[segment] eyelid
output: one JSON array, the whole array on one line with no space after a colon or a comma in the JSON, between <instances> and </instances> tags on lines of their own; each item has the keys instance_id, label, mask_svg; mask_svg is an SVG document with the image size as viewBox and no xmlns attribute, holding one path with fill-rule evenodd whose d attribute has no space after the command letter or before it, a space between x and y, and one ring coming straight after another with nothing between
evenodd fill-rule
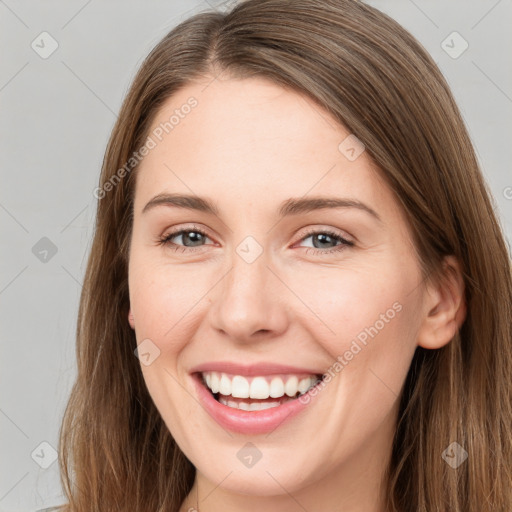
<instances>
[{"instance_id":1,"label":"eyelid","mask_svg":"<svg viewBox=\"0 0 512 512\"><path fill-rule=\"evenodd\" d=\"M175 236L179 234L184 231L199 232L210 238L213 238L209 234L210 230L209 228L203 227L194 223L186 223L182 225L178 225L178 227L173 226L164 230L162 237L165 237L171 235Z\"/></svg>"},{"instance_id":2,"label":"eyelid","mask_svg":"<svg viewBox=\"0 0 512 512\"><path fill-rule=\"evenodd\" d=\"M315 234L322 233L330 233L333 235L344 239L348 242L355 243L356 239L346 231L340 229L325 225L318 225L314 226L310 226L301 231L297 238L296 243L301 241L305 238Z\"/></svg>"},{"instance_id":3,"label":"eyelid","mask_svg":"<svg viewBox=\"0 0 512 512\"><path fill-rule=\"evenodd\" d=\"M185 232L197 232L208 239L213 240L213 238L208 234L208 230L198 226L194 224L190 225L183 225L179 227L173 227L168 230L166 229L163 234L157 237L156 241L158 245L173 247L175 248L180 247L190 251L199 250L205 246L201 246L194 248L190 248L170 242L171 239L177 236L181 235Z\"/></svg>"}]
</instances>

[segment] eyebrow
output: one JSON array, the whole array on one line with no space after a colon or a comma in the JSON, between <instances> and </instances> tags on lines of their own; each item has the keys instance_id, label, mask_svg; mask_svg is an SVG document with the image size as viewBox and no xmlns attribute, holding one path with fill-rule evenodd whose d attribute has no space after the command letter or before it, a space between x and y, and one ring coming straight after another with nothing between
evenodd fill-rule
<instances>
[{"instance_id":1,"label":"eyebrow","mask_svg":"<svg viewBox=\"0 0 512 512\"><path fill-rule=\"evenodd\" d=\"M357 200L348 198L328 197L316 196L318 197L300 198L291 198L283 202L278 211L280 217L291 216L323 209L332 208L355 208L366 212L382 223L382 220L377 212L365 204ZM219 216L219 211L216 205L211 200L197 196L191 195L172 194L162 193L152 198L145 206L141 212L144 213L158 206L162 205L200 211L209 214Z\"/></svg>"}]
</instances>

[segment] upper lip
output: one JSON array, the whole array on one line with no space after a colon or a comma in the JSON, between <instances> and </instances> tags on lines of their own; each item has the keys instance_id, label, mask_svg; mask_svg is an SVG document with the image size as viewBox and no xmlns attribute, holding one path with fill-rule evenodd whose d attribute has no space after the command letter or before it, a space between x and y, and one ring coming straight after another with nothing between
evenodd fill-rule
<instances>
[{"instance_id":1,"label":"upper lip","mask_svg":"<svg viewBox=\"0 0 512 512\"><path fill-rule=\"evenodd\" d=\"M270 362L262 362L251 364L243 364L227 361L216 361L212 362L206 362L191 368L190 373L195 373L211 371L223 372L235 375L248 376L260 376L278 374L304 374L321 375L322 372L310 368L287 365L283 365Z\"/></svg>"}]
</instances>

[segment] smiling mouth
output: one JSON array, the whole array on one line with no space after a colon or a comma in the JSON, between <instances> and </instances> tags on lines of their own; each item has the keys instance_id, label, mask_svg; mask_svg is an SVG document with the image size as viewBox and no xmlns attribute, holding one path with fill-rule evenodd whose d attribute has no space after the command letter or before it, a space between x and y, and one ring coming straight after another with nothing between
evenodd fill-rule
<instances>
[{"instance_id":1,"label":"smiling mouth","mask_svg":"<svg viewBox=\"0 0 512 512\"><path fill-rule=\"evenodd\" d=\"M322 374L283 374L247 377L240 375L234 375L221 372L205 371L198 374L200 380L204 386L218 402L230 408L248 411L257 411L277 407L285 403L296 399L318 384L322 378Z\"/></svg>"}]
</instances>

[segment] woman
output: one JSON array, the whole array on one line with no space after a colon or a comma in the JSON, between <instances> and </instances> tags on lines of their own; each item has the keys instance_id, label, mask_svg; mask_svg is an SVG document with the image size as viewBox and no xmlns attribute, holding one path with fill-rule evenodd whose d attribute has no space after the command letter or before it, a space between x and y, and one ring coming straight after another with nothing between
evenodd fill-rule
<instances>
[{"instance_id":1,"label":"woman","mask_svg":"<svg viewBox=\"0 0 512 512\"><path fill-rule=\"evenodd\" d=\"M156 46L141 67L124 102L108 146L98 189L97 223L80 304L77 334L78 374L63 421L59 456L69 511L309 510L379 511L506 511L512 507L511 463L512 287L509 254L468 135L445 79L420 44L391 18L354 0L248 0L227 14L201 13L180 24Z\"/></svg>"}]
</instances>

